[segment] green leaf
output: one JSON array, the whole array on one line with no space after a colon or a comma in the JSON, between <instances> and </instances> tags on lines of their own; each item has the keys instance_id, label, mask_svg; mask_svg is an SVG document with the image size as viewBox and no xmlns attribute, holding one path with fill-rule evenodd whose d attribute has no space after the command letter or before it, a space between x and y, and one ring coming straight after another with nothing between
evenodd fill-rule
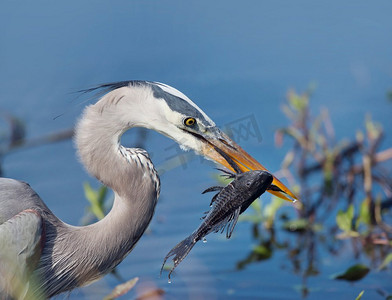
<instances>
[{"instance_id":1,"label":"green leaf","mask_svg":"<svg viewBox=\"0 0 392 300\"><path fill-rule=\"evenodd\" d=\"M367 133L368 136L370 140L374 140L378 138L382 133L382 129L381 125L375 122L371 119L370 115L367 115L366 118L365 125Z\"/></svg>"},{"instance_id":2,"label":"green leaf","mask_svg":"<svg viewBox=\"0 0 392 300\"><path fill-rule=\"evenodd\" d=\"M86 199L92 204L96 202L97 197L96 192L91 186L89 183L85 182L83 185Z\"/></svg>"},{"instance_id":3,"label":"green leaf","mask_svg":"<svg viewBox=\"0 0 392 300\"><path fill-rule=\"evenodd\" d=\"M351 232L352 230L352 222L354 214L354 209L353 205L350 205L347 210L346 212L345 212L341 210L337 213L336 220L338 227L342 230L346 232Z\"/></svg>"},{"instance_id":4,"label":"green leaf","mask_svg":"<svg viewBox=\"0 0 392 300\"><path fill-rule=\"evenodd\" d=\"M357 296L355 300L360 300L362 297L364 293L364 290L362 290L358 296Z\"/></svg>"},{"instance_id":5,"label":"green leaf","mask_svg":"<svg viewBox=\"0 0 392 300\"><path fill-rule=\"evenodd\" d=\"M253 202L251 205L251 206L255 211L257 214L257 215L261 216L262 214L261 206L261 202L259 198L254 201Z\"/></svg>"},{"instance_id":6,"label":"green leaf","mask_svg":"<svg viewBox=\"0 0 392 300\"><path fill-rule=\"evenodd\" d=\"M103 219L105 215L104 208L104 200L106 196L106 187L102 186L98 189L98 191L93 189L89 183L83 183L86 200L87 199L90 203L90 205L89 210L99 219Z\"/></svg>"},{"instance_id":7,"label":"green leaf","mask_svg":"<svg viewBox=\"0 0 392 300\"><path fill-rule=\"evenodd\" d=\"M107 187L103 185L99 188L98 193L98 203L102 206L103 206L106 198L107 192Z\"/></svg>"},{"instance_id":8,"label":"green leaf","mask_svg":"<svg viewBox=\"0 0 392 300\"><path fill-rule=\"evenodd\" d=\"M271 202L265 207L264 211L264 215L266 219L274 218L278 210L284 205L285 201L285 200L282 199L277 197L273 197Z\"/></svg>"},{"instance_id":9,"label":"green leaf","mask_svg":"<svg viewBox=\"0 0 392 300\"><path fill-rule=\"evenodd\" d=\"M266 219L266 227L269 228L273 227L274 221L278 210L283 206L285 201L284 200L277 197L273 197L271 202L265 207L264 212L264 219Z\"/></svg>"},{"instance_id":10,"label":"green leaf","mask_svg":"<svg viewBox=\"0 0 392 300\"><path fill-rule=\"evenodd\" d=\"M297 94L295 91L291 91L289 94L288 100L291 107L295 110L299 112L302 112L308 107L309 99L306 94L302 95Z\"/></svg>"},{"instance_id":11,"label":"green leaf","mask_svg":"<svg viewBox=\"0 0 392 300\"><path fill-rule=\"evenodd\" d=\"M332 276L333 279L342 280L353 281L357 281L361 279L367 275L370 270L367 266L360 264L356 264L349 268L343 273L335 275Z\"/></svg>"},{"instance_id":12,"label":"green leaf","mask_svg":"<svg viewBox=\"0 0 392 300\"><path fill-rule=\"evenodd\" d=\"M253 248L253 252L257 254L260 257L258 258L266 259L270 258L272 254L272 250L267 247L263 245L258 245Z\"/></svg>"},{"instance_id":13,"label":"green leaf","mask_svg":"<svg viewBox=\"0 0 392 300\"><path fill-rule=\"evenodd\" d=\"M371 224L371 218L367 199L363 199L365 200L361 203L359 214L359 216L356 222L356 228L358 228L361 223L367 226Z\"/></svg>"},{"instance_id":14,"label":"green leaf","mask_svg":"<svg viewBox=\"0 0 392 300\"><path fill-rule=\"evenodd\" d=\"M292 220L286 221L283 225L283 229L290 231L295 231L297 232L306 230L309 226L309 224L308 220L304 219L295 219L297 220Z\"/></svg>"},{"instance_id":15,"label":"green leaf","mask_svg":"<svg viewBox=\"0 0 392 300\"><path fill-rule=\"evenodd\" d=\"M384 259L382 263L378 268L378 270L381 270L386 268L392 261L392 252L388 254Z\"/></svg>"},{"instance_id":16,"label":"green leaf","mask_svg":"<svg viewBox=\"0 0 392 300\"><path fill-rule=\"evenodd\" d=\"M315 232L321 231L322 229L322 225L318 223L312 223L307 220L307 219L302 218L300 219L286 221L283 225L283 229L284 229L291 232L302 232L306 230L311 230Z\"/></svg>"}]
</instances>

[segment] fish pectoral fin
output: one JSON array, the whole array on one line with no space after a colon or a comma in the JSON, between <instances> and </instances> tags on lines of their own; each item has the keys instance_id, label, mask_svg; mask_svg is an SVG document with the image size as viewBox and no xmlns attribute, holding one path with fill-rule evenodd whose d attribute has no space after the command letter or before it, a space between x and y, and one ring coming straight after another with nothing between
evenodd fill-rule
<instances>
[{"instance_id":1,"label":"fish pectoral fin","mask_svg":"<svg viewBox=\"0 0 392 300\"><path fill-rule=\"evenodd\" d=\"M225 187L218 186L215 186L208 188L201 193L204 194L210 192L220 191Z\"/></svg>"},{"instance_id":2,"label":"fish pectoral fin","mask_svg":"<svg viewBox=\"0 0 392 300\"><path fill-rule=\"evenodd\" d=\"M236 209L233 214L231 214L228 218L227 228L226 237L228 240L231 236L233 231L235 226L236 226L240 213L241 209L241 207L240 207Z\"/></svg>"},{"instance_id":3,"label":"fish pectoral fin","mask_svg":"<svg viewBox=\"0 0 392 300\"><path fill-rule=\"evenodd\" d=\"M223 233L225 229L227 230L226 237L228 240L231 237L232 233L237 222L241 211L241 207L239 207L232 213L225 218L220 222L216 224L211 228L210 232L219 232Z\"/></svg>"},{"instance_id":4,"label":"fish pectoral fin","mask_svg":"<svg viewBox=\"0 0 392 300\"><path fill-rule=\"evenodd\" d=\"M236 174L228 170L223 169L219 168L215 168L218 170L224 173L226 173L221 175L222 176L227 176L229 178L235 178Z\"/></svg>"}]
</instances>

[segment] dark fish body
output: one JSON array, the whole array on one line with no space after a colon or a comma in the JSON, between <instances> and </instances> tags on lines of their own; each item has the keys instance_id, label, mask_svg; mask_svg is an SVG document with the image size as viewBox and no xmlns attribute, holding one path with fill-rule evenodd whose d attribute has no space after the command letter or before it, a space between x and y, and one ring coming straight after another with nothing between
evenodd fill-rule
<instances>
[{"instance_id":1,"label":"dark fish body","mask_svg":"<svg viewBox=\"0 0 392 300\"><path fill-rule=\"evenodd\" d=\"M256 170L243 173L230 175L228 176L235 179L225 187L212 187L202 192L220 191L212 199L211 203L212 207L203 219L203 221L197 229L188 237L175 246L167 255L164 260L161 272L166 261L169 257L174 256L173 261L174 265L169 274L169 279L172 272L191 250L196 242L200 240L212 232L224 231L227 227L226 237L230 238L234 228L238 220L239 215L247 209L254 200L261 196L272 183L273 177L271 174L265 171Z\"/></svg>"}]
</instances>

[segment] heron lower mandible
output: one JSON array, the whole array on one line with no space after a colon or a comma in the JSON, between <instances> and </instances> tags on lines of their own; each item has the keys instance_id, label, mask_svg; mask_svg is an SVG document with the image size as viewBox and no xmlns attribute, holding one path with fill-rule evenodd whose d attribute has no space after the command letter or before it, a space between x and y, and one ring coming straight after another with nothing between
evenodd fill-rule
<instances>
[{"instance_id":1,"label":"heron lower mandible","mask_svg":"<svg viewBox=\"0 0 392 300\"><path fill-rule=\"evenodd\" d=\"M229 156L242 170L266 169L216 127L214 122L186 96L177 90L167 85L155 82L141 81L127 81L116 83L106 84L87 91L99 90L106 94L95 104L87 107L76 127L75 141L80 159L88 172L114 191L114 201L112 209L106 217L94 224L82 227L68 225L56 217L28 184L11 179L0 178L0 299L30 299L36 296L47 298L92 282L109 272L124 259L133 248L144 232L152 218L160 190L160 180L147 152L137 148L126 148L119 143L123 133L133 127L143 127L157 131L176 141L182 148L190 149L228 168L233 169L223 156L222 152ZM269 192L286 199L296 197L275 177Z\"/></svg>"}]
</instances>

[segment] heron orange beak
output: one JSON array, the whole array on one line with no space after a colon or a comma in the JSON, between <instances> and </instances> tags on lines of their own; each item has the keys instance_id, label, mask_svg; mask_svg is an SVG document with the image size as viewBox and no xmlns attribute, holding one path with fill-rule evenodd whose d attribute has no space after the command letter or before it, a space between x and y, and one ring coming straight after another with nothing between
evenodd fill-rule
<instances>
[{"instance_id":1,"label":"heron orange beak","mask_svg":"<svg viewBox=\"0 0 392 300\"><path fill-rule=\"evenodd\" d=\"M269 171L245 151L236 143L220 130L215 128L213 136L202 136L206 140L203 144L202 154L220 164L233 171L235 170L224 157L215 150L215 147L222 151L236 163L242 172L253 170L262 170ZM298 200L298 199L281 181L274 176L271 186L266 190L270 193L278 197L291 202Z\"/></svg>"}]
</instances>

